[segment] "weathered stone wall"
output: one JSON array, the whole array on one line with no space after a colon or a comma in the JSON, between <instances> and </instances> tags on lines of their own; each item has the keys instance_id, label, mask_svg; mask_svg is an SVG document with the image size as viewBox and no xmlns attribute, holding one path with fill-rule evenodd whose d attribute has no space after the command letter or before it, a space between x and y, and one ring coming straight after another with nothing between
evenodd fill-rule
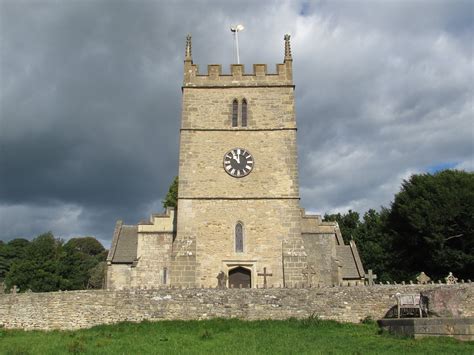
<instances>
[{"instance_id":1,"label":"weathered stone wall","mask_svg":"<svg viewBox=\"0 0 474 355\"><path fill-rule=\"evenodd\" d=\"M287 258L298 257L297 253L301 253L301 243L297 249L290 241L299 237L299 223L301 219L298 200L252 200L248 201L234 200L196 200L189 199L179 201L178 214L188 217L178 219L178 238L175 244L176 262L172 270L171 275L173 284L183 285L189 278L190 285L195 286L215 287L218 283L216 278L220 270L227 274L230 269L240 265L251 271L252 287L263 286L263 279L256 274L263 272L264 266L272 276L267 279L268 285L279 286L284 285L282 265L282 255ZM287 278L288 282L303 282L301 270L305 265L294 265L290 263L286 266ZM235 252L235 224L240 221L243 225L243 252ZM195 257L198 269L186 264L186 258ZM301 278L288 280L291 270L297 268L295 272ZM176 268L176 263L183 263L184 268Z\"/></svg>"},{"instance_id":2,"label":"weathered stone wall","mask_svg":"<svg viewBox=\"0 0 474 355\"><path fill-rule=\"evenodd\" d=\"M253 88L241 87L239 88L228 88L224 90L220 88L192 89L187 88L183 89L182 129L200 129L209 130L224 129L232 131L251 131L257 129L296 129L294 91L293 87L257 87ZM232 127L232 105L234 98L241 102L245 98L247 102L247 126ZM241 122L241 112L239 112L239 122Z\"/></svg>"},{"instance_id":3,"label":"weathered stone wall","mask_svg":"<svg viewBox=\"0 0 474 355\"><path fill-rule=\"evenodd\" d=\"M389 285L341 287L330 287L306 289L166 289L126 291L83 291L44 293L4 294L0 295L0 326L7 328L38 329L69 329L86 328L101 324L108 324L123 321L195 319L207 319L217 317L229 318L234 317L250 320L263 319L285 319L291 317L303 318L314 314L324 319L332 319L345 322L358 322L368 316L379 319L385 315L390 308L397 304L393 295L398 292L410 293L439 288L447 288L455 290L461 295L459 306L461 316L474 317L474 284L458 284L456 285Z\"/></svg>"},{"instance_id":4,"label":"weathered stone wall","mask_svg":"<svg viewBox=\"0 0 474 355\"><path fill-rule=\"evenodd\" d=\"M130 264L113 264L107 266L107 274L106 276L107 288L114 289L121 289L126 287L131 284L131 280L132 268Z\"/></svg>"},{"instance_id":5,"label":"weathered stone wall","mask_svg":"<svg viewBox=\"0 0 474 355\"><path fill-rule=\"evenodd\" d=\"M311 234L305 233L303 236L304 244L308 255L307 262L313 268L316 273L313 277L310 283L313 285L321 284L330 285L339 283L339 279L334 276L334 271L336 255L336 250L335 235L330 233L318 234Z\"/></svg>"},{"instance_id":6,"label":"weathered stone wall","mask_svg":"<svg viewBox=\"0 0 474 355\"><path fill-rule=\"evenodd\" d=\"M269 131L182 131L180 141L181 147L179 173L179 199L192 198L230 198L234 199L265 198L299 198L298 175L296 157L296 132L292 130L276 130ZM242 178L235 178L226 173L223 165L224 155L230 150L236 148L244 148L253 155L254 165L252 172ZM181 216L178 210L178 224Z\"/></svg>"},{"instance_id":7,"label":"weathered stone wall","mask_svg":"<svg viewBox=\"0 0 474 355\"><path fill-rule=\"evenodd\" d=\"M140 233L139 231L138 236L137 261L136 266L132 268L132 275L130 287L134 288L141 287L151 287L164 284L165 280L168 284L169 282L168 274L167 276L163 275L170 270L170 261L173 237L173 233L166 232L162 233Z\"/></svg>"},{"instance_id":8,"label":"weathered stone wall","mask_svg":"<svg viewBox=\"0 0 474 355\"><path fill-rule=\"evenodd\" d=\"M171 280L173 285L192 287L215 287L217 283L216 275L222 271L227 274L234 267L243 267L251 272L251 287L263 286L263 279L257 275L265 269L273 275L267 279L269 285L280 286L303 282L302 270L306 265L306 256L301 236L301 214L299 199L294 91L291 72L291 61L280 64L277 75L267 75L265 66L256 65L254 75L244 75L242 65L232 66L232 75L221 75L220 65L210 65L208 75L199 75L196 66L186 61L183 89L183 101L180 143L177 235L173 245ZM233 148L244 148L253 155L254 165L251 174L239 179L229 176L223 166L224 155ZM240 107L244 97L247 103L247 126L232 127L232 102L237 98ZM239 222L243 224L244 252L235 253L235 225ZM241 122L242 111L239 107L238 121Z\"/></svg>"}]
</instances>

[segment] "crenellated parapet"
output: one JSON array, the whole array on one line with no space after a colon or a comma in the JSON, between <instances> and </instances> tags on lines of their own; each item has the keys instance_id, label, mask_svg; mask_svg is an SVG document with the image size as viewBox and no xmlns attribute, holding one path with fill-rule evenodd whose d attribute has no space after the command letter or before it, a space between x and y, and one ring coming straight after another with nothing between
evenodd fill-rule
<instances>
[{"instance_id":1,"label":"crenellated parapet","mask_svg":"<svg viewBox=\"0 0 474 355\"><path fill-rule=\"evenodd\" d=\"M138 224L138 233L174 233L176 230L176 212L175 208L169 208L169 206L163 214L153 214L150 218L150 222L142 222Z\"/></svg>"},{"instance_id":2,"label":"crenellated parapet","mask_svg":"<svg viewBox=\"0 0 474 355\"><path fill-rule=\"evenodd\" d=\"M223 74L221 64L211 64L207 66L207 73L200 73L198 64L193 64L191 53L191 36L187 36L184 66L184 75L183 88L202 87L246 87L293 86L292 61L289 39L289 35L285 35L285 53L284 62L276 65L276 73L269 73L266 64L253 64L253 70L250 74L246 72L243 64L232 64L230 67L230 74Z\"/></svg>"}]
</instances>

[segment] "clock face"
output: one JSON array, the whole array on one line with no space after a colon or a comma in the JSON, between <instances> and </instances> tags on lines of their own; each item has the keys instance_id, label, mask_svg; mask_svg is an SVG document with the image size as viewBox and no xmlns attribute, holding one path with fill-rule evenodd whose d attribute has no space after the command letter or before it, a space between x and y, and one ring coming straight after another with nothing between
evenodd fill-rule
<instances>
[{"instance_id":1,"label":"clock face","mask_svg":"<svg viewBox=\"0 0 474 355\"><path fill-rule=\"evenodd\" d=\"M246 176L252 171L254 163L252 155L246 150L242 148L234 148L225 154L224 159L224 168L227 173L232 176L237 178Z\"/></svg>"}]
</instances>

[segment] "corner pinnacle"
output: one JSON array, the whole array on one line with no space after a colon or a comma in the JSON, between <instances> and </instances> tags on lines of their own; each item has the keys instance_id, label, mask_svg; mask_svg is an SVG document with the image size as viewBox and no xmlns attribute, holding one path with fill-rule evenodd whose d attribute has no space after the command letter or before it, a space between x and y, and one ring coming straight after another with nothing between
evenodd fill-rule
<instances>
[{"instance_id":1,"label":"corner pinnacle","mask_svg":"<svg viewBox=\"0 0 474 355\"><path fill-rule=\"evenodd\" d=\"M285 34L284 36L285 44L285 60L292 60L291 48L290 41L290 36L289 34Z\"/></svg>"},{"instance_id":2,"label":"corner pinnacle","mask_svg":"<svg viewBox=\"0 0 474 355\"><path fill-rule=\"evenodd\" d=\"M186 42L185 57L185 61L192 61L192 47L191 36L189 33L186 37Z\"/></svg>"}]
</instances>

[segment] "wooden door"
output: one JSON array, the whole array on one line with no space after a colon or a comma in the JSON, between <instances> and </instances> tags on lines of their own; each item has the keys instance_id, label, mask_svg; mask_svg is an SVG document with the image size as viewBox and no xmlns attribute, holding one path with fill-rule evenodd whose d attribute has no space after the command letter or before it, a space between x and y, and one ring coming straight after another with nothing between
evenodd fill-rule
<instances>
[{"instance_id":1,"label":"wooden door","mask_svg":"<svg viewBox=\"0 0 474 355\"><path fill-rule=\"evenodd\" d=\"M229 287L232 288L250 288L251 286L251 271L242 267L238 267L229 271Z\"/></svg>"}]
</instances>

